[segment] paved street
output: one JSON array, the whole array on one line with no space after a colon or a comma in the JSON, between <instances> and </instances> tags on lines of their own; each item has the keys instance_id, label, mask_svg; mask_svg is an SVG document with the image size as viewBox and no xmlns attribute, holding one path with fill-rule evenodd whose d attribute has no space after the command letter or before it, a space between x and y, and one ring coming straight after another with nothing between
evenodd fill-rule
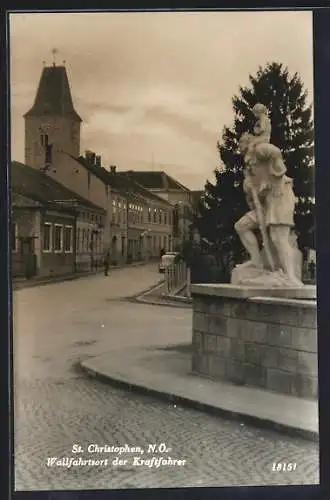
<instances>
[{"instance_id":1,"label":"paved street","mask_svg":"<svg viewBox=\"0 0 330 500\"><path fill-rule=\"evenodd\" d=\"M16 474L16 489L78 489L209 486L260 484L302 484L318 482L318 447L311 442L286 437L273 432L251 428L197 411L168 404L146 396L142 396L119 390L85 376L77 371L75 367L78 361L120 347L146 346L188 342L191 336L191 310L127 302L123 298L136 294L158 282L159 278L155 264L146 266L113 271L107 278L99 275L73 281L14 291L15 446ZM125 445L142 448L128 453L127 448L120 456L121 464L112 466L112 461L119 453L111 448ZM296 463L295 470L286 472L272 472L274 462ZM167 451L162 450L147 454L148 444L166 443ZM47 459L68 457L67 464L47 466ZM109 447L101 453L88 452L87 448L90 443ZM84 460L101 460L98 465L73 463L80 458ZM72 453L73 444L81 445L85 453ZM176 465L164 464L170 458L185 461ZM141 462L154 456L153 467ZM157 468L155 464L161 456L165 462Z\"/></svg>"}]
</instances>

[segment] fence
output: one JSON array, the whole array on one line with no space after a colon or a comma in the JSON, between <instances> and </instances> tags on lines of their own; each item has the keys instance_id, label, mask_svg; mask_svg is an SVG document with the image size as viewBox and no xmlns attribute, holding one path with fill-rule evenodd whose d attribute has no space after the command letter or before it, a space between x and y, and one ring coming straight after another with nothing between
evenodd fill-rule
<instances>
[{"instance_id":1,"label":"fence","mask_svg":"<svg viewBox=\"0 0 330 500\"><path fill-rule=\"evenodd\" d=\"M174 295L185 289L186 296L190 297L190 270L185 262L181 260L181 261L174 263L170 266L165 269L165 295Z\"/></svg>"}]
</instances>

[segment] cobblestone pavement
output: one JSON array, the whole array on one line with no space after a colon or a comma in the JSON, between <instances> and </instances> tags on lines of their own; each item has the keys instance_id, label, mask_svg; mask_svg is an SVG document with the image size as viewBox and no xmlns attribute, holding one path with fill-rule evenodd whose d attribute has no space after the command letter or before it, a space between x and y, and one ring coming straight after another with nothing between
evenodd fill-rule
<instances>
[{"instance_id":1,"label":"cobblestone pavement","mask_svg":"<svg viewBox=\"0 0 330 500\"><path fill-rule=\"evenodd\" d=\"M15 470L16 490L83 489L241 485L254 484L302 484L318 482L318 447L311 442L284 437L279 434L248 427L194 410L171 405L151 398L116 389L84 376L75 369L75 363L80 359L99 354L115 347L184 342L190 338L191 310L128 303L117 299L127 294L127 282L131 295L160 279L151 267L147 269L122 270L115 273L111 282L100 276L82 280L23 290L15 292L14 328L15 408ZM88 453L87 446L92 443L99 445L141 447L146 453L122 453L119 458L128 462L112 466L112 462L119 452ZM73 458L78 460L79 456L83 459L108 460L108 464L72 466L47 465L47 458ZM141 459L153 457L186 460L184 465L161 465L158 469L141 463ZM296 463L296 470L289 472L272 472L274 462ZM147 453L148 444L166 443L167 451ZM85 453L73 453L73 444L81 445Z\"/></svg>"}]
</instances>

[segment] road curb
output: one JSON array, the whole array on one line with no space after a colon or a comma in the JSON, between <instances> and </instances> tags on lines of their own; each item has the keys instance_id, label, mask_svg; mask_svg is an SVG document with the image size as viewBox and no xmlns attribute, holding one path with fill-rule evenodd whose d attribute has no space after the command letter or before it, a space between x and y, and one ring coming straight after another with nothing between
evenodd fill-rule
<instances>
[{"instance_id":1,"label":"road curb","mask_svg":"<svg viewBox=\"0 0 330 500\"><path fill-rule=\"evenodd\" d=\"M43 286L51 284L55 284L64 282L77 280L82 278L86 278L104 273L104 269L100 269L96 271L88 271L85 273L64 276L47 279L38 281L38 280L25 281L23 280L18 282L12 281L12 287L13 291L40 286ZM148 264L150 262L142 262L144 263L129 264L121 266L115 266L109 268L109 273L123 269L135 267L141 267Z\"/></svg>"},{"instance_id":2,"label":"road curb","mask_svg":"<svg viewBox=\"0 0 330 500\"><path fill-rule=\"evenodd\" d=\"M185 308L189 308L191 302L185 301L186 297L166 296L160 293L159 298L153 297L147 297L153 292L162 286L164 282L164 278L160 282L153 286L134 296L129 298L132 302L145 304L149 305L170 307Z\"/></svg>"},{"instance_id":3,"label":"road curb","mask_svg":"<svg viewBox=\"0 0 330 500\"><path fill-rule=\"evenodd\" d=\"M139 300L135 300L136 303L155 306L164 307L178 308L185 309L190 309L189 304L188 304L163 299L159 300L160 301L149 299L143 299Z\"/></svg>"},{"instance_id":4,"label":"road curb","mask_svg":"<svg viewBox=\"0 0 330 500\"><path fill-rule=\"evenodd\" d=\"M171 294L167 297L171 300L190 305L192 304L192 299L188 297L179 295L175 295Z\"/></svg>"},{"instance_id":5,"label":"road curb","mask_svg":"<svg viewBox=\"0 0 330 500\"><path fill-rule=\"evenodd\" d=\"M163 279L162 279L157 282L157 283L152 285L141 292L139 292L139 293L129 297L128 298L139 302L145 295L147 295L163 285L164 281Z\"/></svg>"},{"instance_id":6,"label":"road curb","mask_svg":"<svg viewBox=\"0 0 330 500\"><path fill-rule=\"evenodd\" d=\"M84 365L85 361L78 362L78 365L80 370L88 376L102 382L118 388L128 390L135 393L154 397L160 400L178 404L230 420L235 420L247 425L262 429L271 430L295 438L300 438L317 443L319 443L319 434L316 432L302 429L263 418L209 405L171 392L166 392L125 381L101 372Z\"/></svg>"},{"instance_id":7,"label":"road curb","mask_svg":"<svg viewBox=\"0 0 330 500\"><path fill-rule=\"evenodd\" d=\"M12 289L14 290L18 290L37 287L40 286L45 286L51 284L55 284L64 282L68 281L72 281L97 275L97 274L101 274L102 270L98 272L92 273L88 273L81 275L74 275L59 277L60 278L38 281L24 282L26 281L19 282L17 283L13 282Z\"/></svg>"},{"instance_id":8,"label":"road curb","mask_svg":"<svg viewBox=\"0 0 330 500\"><path fill-rule=\"evenodd\" d=\"M134 297L133 299L135 302L150 305L170 307L187 308L187 305L182 303L176 302L173 300L168 299L160 295L159 298L155 297L147 297L153 292L159 288L163 287L164 279L157 284L157 285L153 286L149 289L148 289Z\"/></svg>"}]
</instances>

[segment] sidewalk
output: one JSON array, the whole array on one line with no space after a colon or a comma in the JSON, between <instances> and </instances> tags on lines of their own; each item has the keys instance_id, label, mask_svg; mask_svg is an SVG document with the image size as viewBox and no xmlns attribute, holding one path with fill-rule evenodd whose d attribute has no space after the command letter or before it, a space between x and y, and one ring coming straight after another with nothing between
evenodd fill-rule
<instances>
[{"instance_id":1,"label":"sidewalk","mask_svg":"<svg viewBox=\"0 0 330 500\"><path fill-rule=\"evenodd\" d=\"M19 290L25 288L29 288L37 286L41 286L56 283L75 280L86 277L104 273L103 267L96 270L57 276L36 277L28 280L24 278L13 278L12 283L13 290ZM150 264L151 261L133 263L115 266L109 266L109 272L129 267L136 267L145 265Z\"/></svg>"},{"instance_id":2,"label":"sidewalk","mask_svg":"<svg viewBox=\"0 0 330 500\"><path fill-rule=\"evenodd\" d=\"M172 346L158 347L134 347L115 350L94 358L89 358L80 363L80 368L88 374L110 384L156 397L192 407L202 411L207 411L225 418L235 419L247 424L270 429L290 435L304 438L309 440L318 441L318 406L317 402L274 393L250 387L237 386L227 383L199 377L191 372L191 359L190 346L186 345Z\"/></svg>"}]
</instances>

